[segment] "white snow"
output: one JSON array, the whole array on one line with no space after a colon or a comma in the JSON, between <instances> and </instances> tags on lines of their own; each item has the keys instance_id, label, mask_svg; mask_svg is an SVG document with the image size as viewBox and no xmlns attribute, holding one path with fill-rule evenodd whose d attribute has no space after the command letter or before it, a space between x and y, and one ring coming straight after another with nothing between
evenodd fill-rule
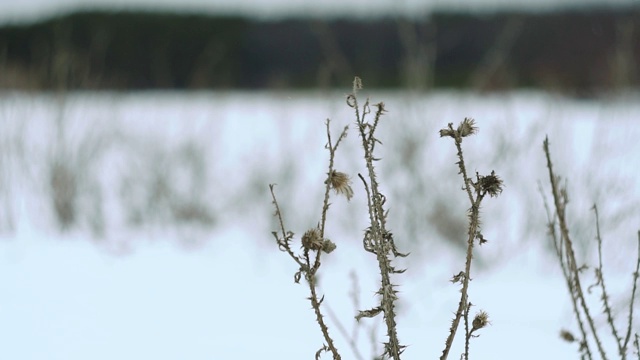
<instances>
[{"instance_id":1,"label":"white snow","mask_svg":"<svg viewBox=\"0 0 640 360\"><path fill-rule=\"evenodd\" d=\"M323 343L307 298L306 284L293 284L294 262L277 250L270 232L277 229L266 185L273 182L288 227L298 235L317 223L323 191L321 182L326 171L325 118L331 118L333 135L354 119L341 93L71 93L62 101L51 95L5 94L0 100L2 188L0 192L0 359L240 359L259 358L310 359ZM529 91L490 95L444 92L425 95L362 91L375 102L384 101L389 112L381 125L383 159L379 168L390 206L390 223L402 251L411 251L414 259L400 263L409 270L395 279L401 290L398 331L408 359L435 358L440 354L460 291L447 280L463 268L463 256L426 223L419 239L403 239L403 206L415 202L427 207L442 195L465 212L465 195L460 189L453 143L438 137L436 130L470 115L478 120L480 134L465 141L466 162L481 174L493 169L505 179L506 189L500 198L485 200L483 233L491 241L479 249L470 294L476 310L487 310L492 324L470 345L473 359L578 359L575 347L562 341L557 334L562 327L577 333L561 272L548 252L544 211L537 186L539 180L549 192L541 141L549 134L556 170L569 180L571 226L590 243L595 233L590 207L595 200L600 205L608 274L612 288L628 289L638 232L640 148L640 104L637 95L586 101ZM350 332L355 312L350 295L350 271L358 273L361 309L375 306L377 271L373 257L360 249L360 237L365 226L362 189L355 174L360 170L357 133L353 125L336 166L353 175L356 195L350 204L343 197L332 197L327 232L339 249L324 258L319 284L326 302ZM198 198L212 207L216 220L213 228L167 222L162 217L133 229L127 221L127 208L119 194L122 178L142 179L161 163L149 159L168 159L189 143L196 143L206 156L206 184ZM68 152L72 161L101 140L104 145L89 156L80 196L79 224L67 232L59 232L50 203L47 166L61 148ZM420 174L409 172L403 158L395 153L412 136L424 137L419 143ZM345 358L354 358L332 318L327 315L330 330ZM362 329L358 341L364 358L371 358L369 336ZM104 233L95 235L90 224L97 214L104 214ZM416 198L406 192L424 183L432 195ZM450 358L458 358L463 349L460 332ZM65 141L61 144L56 119L62 119ZM382 325L377 322L377 342L384 341ZM597 292L593 294L593 309L600 310ZM593 261L594 251L581 253ZM363 319L365 328L377 320ZM608 341L609 354L617 354Z\"/></svg>"}]
</instances>

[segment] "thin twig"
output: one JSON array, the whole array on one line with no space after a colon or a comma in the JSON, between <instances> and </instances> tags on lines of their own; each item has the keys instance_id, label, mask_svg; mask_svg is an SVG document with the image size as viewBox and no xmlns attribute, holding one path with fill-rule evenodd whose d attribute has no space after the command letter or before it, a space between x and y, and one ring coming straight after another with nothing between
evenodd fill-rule
<instances>
[{"instance_id":1,"label":"thin twig","mask_svg":"<svg viewBox=\"0 0 640 360\"><path fill-rule=\"evenodd\" d=\"M472 304L469 302L466 307L464 313L465 336L465 346L464 359L467 360L469 359L469 346L471 335L469 328L469 322L468 317L470 309Z\"/></svg>"},{"instance_id":2,"label":"thin twig","mask_svg":"<svg viewBox=\"0 0 640 360\"><path fill-rule=\"evenodd\" d=\"M556 224L555 220L557 216L555 212L552 214L545 197L541 185L539 186L547 216L547 221L549 230L549 234L553 242L561 269L572 301L572 309L576 318L581 333L582 339L581 343L588 359L592 359L592 353L587 341L587 333L580 312L576 293L574 290L573 282L571 280L571 273L564 259L563 242L558 237L556 230Z\"/></svg>"},{"instance_id":3,"label":"thin twig","mask_svg":"<svg viewBox=\"0 0 640 360\"><path fill-rule=\"evenodd\" d=\"M635 295L637 290L638 280L640 276L640 231L638 231L638 253L636 263L636 268L633 274L633 278L632 282L633 284L630 302L629 309L628 323L627 327L627 331L624 342L623 347L626 351L631 334L631 332L633 321L633 311L635 303ZM637 343L638 339L636 333L636 347L638 351L639 360L640 358L640 350Z\"/></svg>"},{"instance_id":4,"label":"thin twig","mask_svg":"<svg viewBox=\"0 0 640 360\"><path fill-rule=\"evenodd\" d=\"M598 267L596 270L596 284L600 285L602 293L601 299L603 302L604 311L607 317L607 321L617 344L619 353L623 360L626 359L626 352L624 348L622 340L618 333L614 323L614 319L609 301L609 296L607 291L603 273L602 250L602 244L603 242L600 230L598 209L596 204L594 204L593 209L595 214L596 228L596 237L598 245Z\"/></svg>"},{"instance_id":5,"label":"thin twig","mask_svg":"<svg viewBox=\"0 0 640 360\"><path fill-rule=\"evenodd\" d=\"M599 337L585 299L580 280L578 267L576 261L572 243L570 238L565 216L566 195L564 195L564 201L561 193L567 193L559 189L557 185L557 179L553 171L553 167L550 154L548 137L543 143L546 156L555 207L560 227L560 233L565 245L567 262L572 274L571 283L575 286L574 290L580 303L581 308L584 313L601 356L603 360L607 359L606 353Z\"/></svg>"},{"instance_id":6,"label":"thin twig","mask_svg":"<svg viewBox=\"0 0 640 360\"><path fill-rule=\"evenodd\" d=\"M280 249L288 253L289 256L302 268L304 264L297 255L294 254L289 245L288 241L293 234L287 232L285 229L284 223L281 211L274 192L274 188L276 184L269 184L269 186L273 201L273 203L276 209L276 216L277 216L282 234L282 239L277 238L277 233L274 233Z\"/></svg>"},{"instance_id":7,"label":"thin twig","mask_svg":"<svg viewBox=\"0 0 640 360\"><path fill-rule=\"evenodd\" d=\"M338 317L333 310L329 305L325 305L325 307L329 316L342 336L347 339L347 343L352 351L352 352L356 359L360 360L364 360L364 357L361 355L357 346L357 338L350 336L348 332Z\"/></svg>"},{"instance_id":8,"label":"thin twig","mask_svg":"<svg viewBox=\"0 0 640 360\"><path fill-rule=\"evenodd\" d=\"M345 126L337 141L335 145L332 144L330 128L330 121L328 118L325 123L326 125L327 138L328 140L326 147L329 151L330 155L329 160L329 168L327 180L325 183L325 192L323 202L322 213L321 217L320 234L321 238L324 238L325 227L326 221L326 215L330 206L329 201L330 190L331 186L329 180L332 175L334 168L334 164L335 154L340 143L345 138L347 134L348 126Z\"/></svg>"},{"instance_id":9,"label":"thin twig","mask_svg":"<svg viewBox=\"0 0 640 360\"><path fill-rule=\"evenodd\" d=\"M332 353L334 360L340 360L341 358L337 348L335 346L333 340L329 335L328 328L324 321L324 317L321 312L320 306L324 299L323 296L319 301L316 292L315 280L311 280L307 279L307 284L308 283L311 294L310 300L316 316L316 320L320 327L328 347Z\"/></svg>"}]
</instances>

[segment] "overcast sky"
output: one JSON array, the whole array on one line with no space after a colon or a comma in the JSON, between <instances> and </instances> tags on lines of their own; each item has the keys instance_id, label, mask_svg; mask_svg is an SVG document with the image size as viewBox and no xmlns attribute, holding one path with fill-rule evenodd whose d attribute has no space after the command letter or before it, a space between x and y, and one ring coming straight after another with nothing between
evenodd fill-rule
<instances>
[{"instance_id":1,"label":"overcast sky","mask_svg":"<svg viewBox=\"0 0 640 360\"><path fill-rule=\"evenodd\" d=\"M310 1L305 0L0 0L0 23L30 21L56 14L66 13L82 9L133 9L178 10L190 12L223 13L232 13L263 17L276 17L305 14L320 15L362 16L392 14L399 12L409 14L421 14L437 8L486 10L499 9L511 9L544 10L560 6L567 6L597 4L611 6L637 3L637 0L470 0L317 0Z\"/></svg>"}]
</instances>

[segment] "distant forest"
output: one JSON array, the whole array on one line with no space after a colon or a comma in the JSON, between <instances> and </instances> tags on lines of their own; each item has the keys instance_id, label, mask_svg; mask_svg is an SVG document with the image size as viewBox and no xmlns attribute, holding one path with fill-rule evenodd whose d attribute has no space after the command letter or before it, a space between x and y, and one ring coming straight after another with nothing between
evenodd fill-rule
<instances>
[{"instance_id":1,"label":"distant forest","mask_svg":"<svg viewBox=\"0 0 640 360\"><path fill-rule=\"evenodd\" d=\"M538 88L582 94L640 86L640 7L622 9L597 9L542 13L500 13L484 14L436 13L422 19L385 18L371 19L285 19L277 21L262 21L248 18L157 13L97 12L77 13L33 24L0 27L0 88L30 90L131 89L242 89L327 88L347 86L355 74L362 77L369 87L427 89L435 87L464 88L490 91L515 88Z\"/></svg>"}]
</instances>

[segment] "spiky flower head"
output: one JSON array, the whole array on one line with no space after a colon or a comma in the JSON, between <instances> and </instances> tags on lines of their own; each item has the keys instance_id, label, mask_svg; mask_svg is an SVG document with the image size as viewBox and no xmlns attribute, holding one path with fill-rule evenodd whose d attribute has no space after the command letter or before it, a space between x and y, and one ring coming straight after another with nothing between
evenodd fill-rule
<instances>
[{"instance_id":1,"label":"spiky flower head","mask_svg":"<svg viewBox=\"0 0 640 360\"><path fill-rule=\"evenodd\" d=\"M311 228L304 233L301 240L303 248L310 250L319 250L323 248L323 240L321 236L319 228Z\"/></svg>"},{"instance_id":2,"label":"spiky flower head","mask_svg":"<svg viewBox=\"0 0 640 360\"><path fill-rule=\"evenodd\" d=\"M492 197L496 197L503 192L503 182L498 175L495 174L495 171L491 171L491 175L485 176L480 177L479 182L480 188L484 193L488 193Z\"/></svg>"},{"instance_id":3,"label":"spiky flower head","mask_svg":"<svg viewBox=\"0 0 640 360\"><path fill-rule=\"evenodd\" d=\"M488 314L484 311L479 311L476 315L472 323L472 331L474 331L483 328L490 323Z\"/></svg>"},{"instance_id":4,"label":"spiky flower head","mask_svg":"<svg viewBox=\"0 0 640 360\"><path fill-rule=\"evenodd\" d=\"M344 173L333 170L328 174L328 179L324 182L326 183L328 182L331 188L335 190L336 194L343 194L347 197L347 201L351 199L354 193L351 187L351 181L348 175Z\"/></svg>"},{"instance_id":5,"label":"spiky flower head","mask_svg":"<svg viewBox=\"0 0 640 360\"><path fill-rule=\"evenodd\" d=\"M336 245L330 240L329 239L325 239L323 242L322 247L322 251L328 254L335 250L336 249Z\"/></svg>"},{"instance_id":6,"label":"spiky flower head","mask_svg":"<svg viewBox=\"0 0 640 360\"><path fill-rule=\"evenodd\" d=\"M448 128L444 128L439 131L440 133L440 137L444 137L448 136L454 138L455 138L455 132L453 129L453 123L449 123L448 126Z\"/></svg>"},{"instance_id":7,"label":"spiky flower head","mask_svg":"<svg viewBox=\"0 0 640 360\"><path fill-rule=\"evenodd\" d=\"M474 134L478 132L478 127L477 127L474 119L470 118L465 118L460 124L458 128L458 131L461 137L464 137L469 136Z\"/></svg>"}]
</instances>

